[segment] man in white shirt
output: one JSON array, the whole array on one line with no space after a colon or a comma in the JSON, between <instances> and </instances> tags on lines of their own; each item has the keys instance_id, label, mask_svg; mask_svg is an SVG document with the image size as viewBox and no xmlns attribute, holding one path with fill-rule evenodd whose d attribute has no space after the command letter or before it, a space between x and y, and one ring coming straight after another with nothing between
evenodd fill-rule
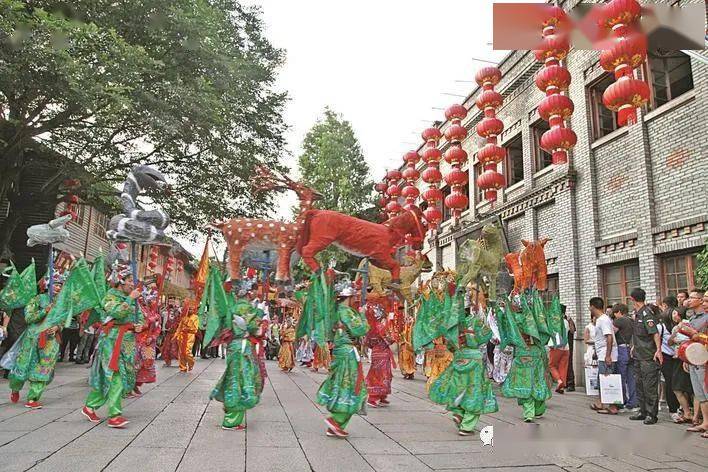
<instances>
[{"instance_id":1,"label":"man in white shirt","mask_svg":"<svg viewBox=\"0 0 708 472\"><path fill-rule=\"evenodd\" d=\"M604 299L597 297L592 297L589 302L591 312L596 317L595 342L595 346L598 362L598 373L600 376L614 374L618 357L618 349L615 337L615 329L612 319L604 312ZM591 407L599 413L604 414L617 414L618 410L617 406L613 405L603 405L599 399Z\"/></svg>"}]
</instances>

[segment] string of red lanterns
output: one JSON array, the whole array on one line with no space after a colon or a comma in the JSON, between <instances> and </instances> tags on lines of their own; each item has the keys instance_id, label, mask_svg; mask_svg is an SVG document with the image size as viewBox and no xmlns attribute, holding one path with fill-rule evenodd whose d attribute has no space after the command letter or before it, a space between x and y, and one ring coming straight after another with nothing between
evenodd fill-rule
<instances>
[{"instance_id":1,"label":"string of red lanterns","mask_svg":"<svg viewBox=\"0 0 708 472\"><path fill-rule=\"evenodd\" d=\"M399 181L402 177L402 173L396 169L387 171L386 178L388 185L386 192L387 197L388 195L389 200L385 208L389 218L396 215L402 211L402 207L398 201L398 199L401 195L401 189L399 185Z\"/></svg>"},{"instance_id":2,"label":"string of red lanterns","mask_svg":"<svg viewBox=\"0 0 708 472\"><path fill-rule=\"evenodd\" d=\"M603 6L599 21L599 27L611 30L612 37L609 43L609 47L601 52L600 59L600 64L606 71L614 73L616 81L607 88L603 94L603 103L608 109L618 113L617 121L620 126L637 123L637 114L636 110L648 101L650 93L648 85L644 81L634 78L634 69L639 67L645 62L647 53L647 41L646 36L638 31L637 24L641 14L641 7L636 0L613 0Z\"/></svg>"},{"instance_id":3,"label":"string of red lanterns","mask_svg":"<svg viewBox=\"0 0 708 472\"><path fill-rule=\"evenodd\" d=\"M445 159L451 167L450 171L445 175L445 181L450 186L451 192L444 200L445 206L451 210L455 226L456 226L463 210L467 207L469 200L462 189L468 183L468 175L461 170L461 166L468 160L468 153L462 148L462 142L467 136L467 130L461 123L463 119L467 116L467 110L463 105L456 104L449 107L445 112L446 119L451 122L450 126L445 130L445 136L450 145L443 155Z\"/></svg>"},{"instance_id":4,"label":"string of red lanterns","mask_svg":"<svg viewBox=\"0 0 708 472\"><path fill-rule=\"evenodd\" d=\"M380 211L379 217L381 221L385 221L387 219L387 215L385 210L388 200L385 193L388 186L384 178L383 181L376 183L374 187L375 191L379 194L378 201L379 206L381 210Z\"/></svg>"},{"instance_id":5,"label":"string of red lanterns","mask_svg":"<svg viewBox=\"0 0 708 472\"><path fill-rule=\"evenodd\" d=\"M422 159L427 166L421 175L422 180L428 184L428 188L423 192L422 197L427 203L427 207L424 212L424 216L428 224L429 229L435 230L442 219L442 215L439 205L443 199L443 194L439 187L439 185L442 180L442 175L439 168L442 157L442 153L438 147L438 143L442 136L441 131L435 127L431 127L424 130L422 134L422 138L426 143L422 153Z\"/></svg>"},{"instance_id":6,"label":"string of red lanterns","mask_svg":"<svg viewBox=\"0 0 708 472\"><path fill-rule=\"evenodd\" d=\"M408 151L403 157L406 167L403 172L402 177L406 183L401 192L401 194L406 200L404 207L404 209L409 210L416 207L416 201L420 194L420 190L417 188L416 183L420 176L420 172L416 168L417 165L421 158L421 157L417 151Z\"/></svg>"},{"instance_id":7,"label":"string of red lanterns","mask_svg":"<svg viewBox=\"0 0 708 472\"><path fill-rule=\"evenodd\" d=\"M497 172L497 165L502 162L506 154L505 149L497 145L497 138L503 130L503 122L496 117L496 109L502 105L503 101L502 95L493 89L501 80L501 71L495 67L485 67L476 72L475 79L477 83L483 90L476 101L477 107L484 112L484 118L477 124L476 129L478 135L486 140L486 144L477 152L478 159L484 170L477 180L477 186L484 191L485 200L493 203L497 198L497 191L505 187L505 179L503 175Z\"/></svg>"},{"instance_id":8,"label":"string of red lanterns","mask_svg":"<svg viewBox=\"0 0 708 472\"><path fill-rule=\"evenodd\" d=\"M575 132L566 127L566 122L574 112L574 105L571 99L560 92L567 92L571 79L568 69L559 63L567 56L570 46L566 32L562 30L563 25L567 24L568 19L564 10L557 6L547 6L548 14L542 25L542 31L543 41L539 50L534 51L536 59L544 64L537 74L535 80L537 87L546 94L537 107L540 117L549 123L550 129L543 134L540 140L541 148L552 154L552 162L555 165L568 163L568 150L575 146L577 139Z\"/></svg>"}]
</instances>

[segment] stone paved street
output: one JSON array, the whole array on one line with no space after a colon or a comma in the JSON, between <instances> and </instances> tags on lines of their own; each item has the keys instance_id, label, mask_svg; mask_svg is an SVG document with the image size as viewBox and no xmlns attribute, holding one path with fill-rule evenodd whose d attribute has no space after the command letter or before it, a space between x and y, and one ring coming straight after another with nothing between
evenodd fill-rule
<instances>
[{"instance_id":1,"label":"stone paved street","mask_svg":"<svg viewBox=\"0 0 708 472\"><path fill-rule=\"evenodd\" d=\"M484 418L484 425L494 425L494 447L483 446L478 436L460 438L442 409L426 400L424 380L404 381L396 374L391 407L369 410L368 415L354 418L349 427L350 437L345 441L324 436L323 410L312 401L324 375L300 369L290 374L281 373L274 362L268 362L270 379L259 406L249 412L247 432L231 432L220 430L221 404L209 401L208 394L223 369L223 360L198 360L193 374L179 374L176 368L162 368L158 374L159 383L146 387L144 397L125 402L125 414L131 421L126 430L111 430L103 423L94 426L83 418L79 411L87 391L87 370L82 366L59 364L56 378L43 398L45 408L35 412L7 402L7 381L0 383L3 401L0 405L0 471L211 471L375 471L486 470L498 472L517 470L545 471L703 471L708 461L708 442L669 422L665 410L658 425L646 426L627 420L628 412L615 416L599 416L588 409L589 398L580 393L553 396L547 415L536 424L528 425L520 422L520 409L513 400L500 399L500 413Z\"/></svg>"}]
</instances>

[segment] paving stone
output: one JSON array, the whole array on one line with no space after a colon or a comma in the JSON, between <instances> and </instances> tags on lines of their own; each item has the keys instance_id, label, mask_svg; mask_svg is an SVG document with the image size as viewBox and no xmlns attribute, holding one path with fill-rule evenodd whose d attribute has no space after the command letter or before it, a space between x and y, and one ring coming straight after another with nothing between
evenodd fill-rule
<instances>
[{"instance_id":1,"label":"paving stone","mask_svg":"<svg viewBox=\"0 0 708 472\"><path fill-rule=\"evenodd\" d=\"M258 447L248 447L246 455L246 471L251 472L308 472L312 470L301 448L280 448Z\"/></svg>"},{"instance_id":2,"label":"paving stone","mask_svg":"<svg viewBox=\"0 0 708 472\"><path fill-rule=\"evenodd\" d=\"M134 446L130 446L123 451L105 470L108 472L143 471L148 472L154 472L170 470L175 471L184 453L184 449L178 448L147 448Z\"/></svg>"}]
</instances>

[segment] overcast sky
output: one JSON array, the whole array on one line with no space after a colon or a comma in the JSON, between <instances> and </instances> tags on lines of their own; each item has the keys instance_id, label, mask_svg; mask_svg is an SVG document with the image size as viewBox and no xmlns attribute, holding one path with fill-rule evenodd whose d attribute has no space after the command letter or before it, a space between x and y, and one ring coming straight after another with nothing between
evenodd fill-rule
<instances>
[{"instance_id":1,"label":"overcast sky","mask_svg":"<svg viewBox=\"0 0 708 472\"><path fill-rule=\"evenodd\" d=\"M290 127L287 136L288 145L284 153L285 162L294 170L303 138L328 105L352 123L375 180L382 179L386 169L401 164L403 153L421 143L420 132L435 120L443 118L444 108L463 99L449 94L467 96L475 86L473 82L476 70L486 64L475 59L498 61L506 52L492 50L492 0L439 0L435 2L416 0L245 0L244 4L257 5L262 9L268 40L286 52L286 61L280 72L277 87L288 92L289 99L284 118ZM290 208L296 200L292 193L281 199L276 215L290 219Z\"/></svg>"}]
</instances>

